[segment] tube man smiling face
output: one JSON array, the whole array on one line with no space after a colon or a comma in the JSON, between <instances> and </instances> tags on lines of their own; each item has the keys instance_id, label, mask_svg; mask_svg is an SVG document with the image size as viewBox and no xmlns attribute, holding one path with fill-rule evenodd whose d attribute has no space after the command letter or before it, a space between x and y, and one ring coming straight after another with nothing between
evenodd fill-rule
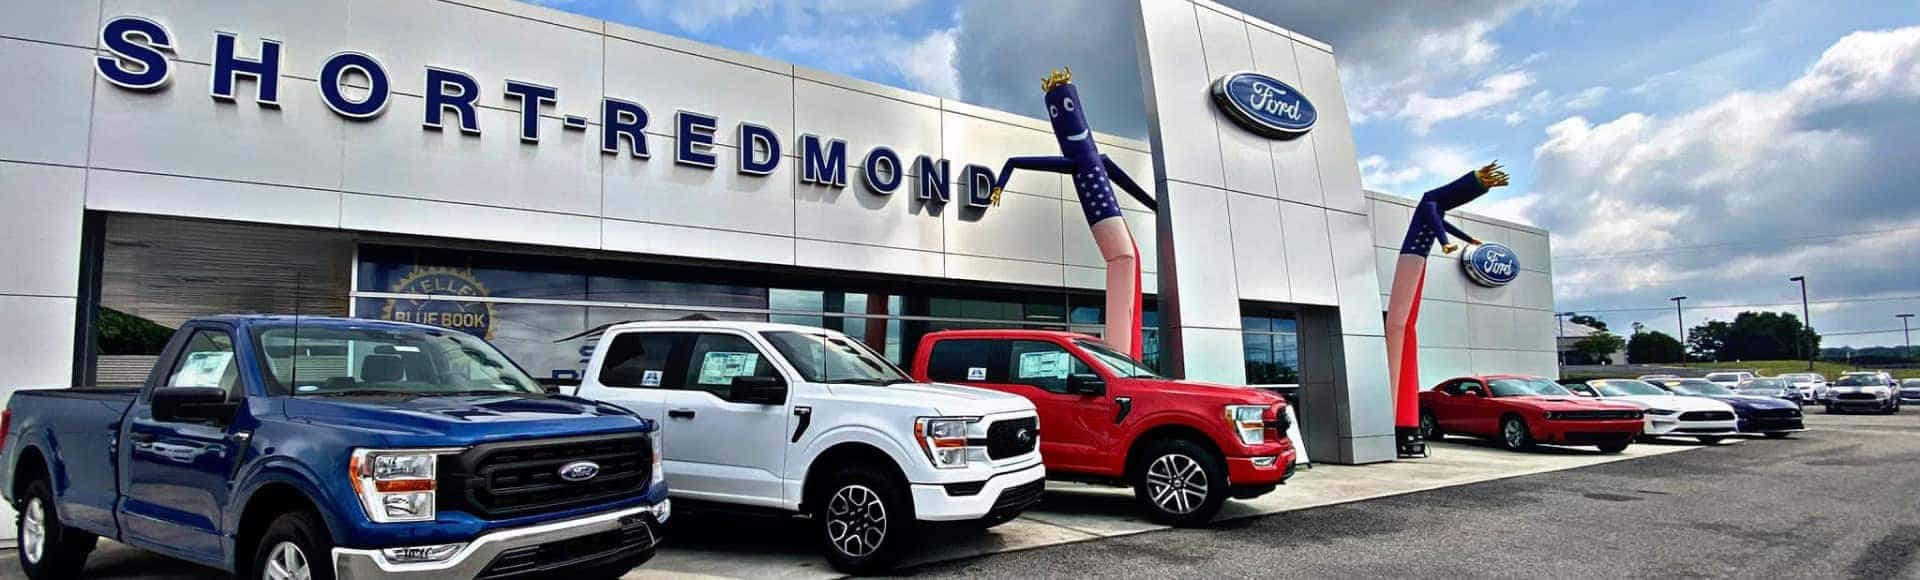
<instances>
[{"instance_id":1,"label":"tube man smiling face","mask_svg":"<svg viewBox=\"0 0 1920 580\"><path fill-rule=\"evenodd\" d=\"M1053 132L1064 156L1069 158L1092 159L1097 161L1097 151L1075 86L1069 82L1061 82L1045 91L1045 100Z\"/></svg>"}]
</instances>

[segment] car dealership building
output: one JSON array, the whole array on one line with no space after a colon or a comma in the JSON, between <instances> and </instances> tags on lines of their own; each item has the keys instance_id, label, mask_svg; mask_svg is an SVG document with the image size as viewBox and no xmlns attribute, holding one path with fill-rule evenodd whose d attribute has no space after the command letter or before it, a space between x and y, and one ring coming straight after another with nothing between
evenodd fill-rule
<instances>
[{"instance_id":1,"label":"car dealership building","mask_svg":"<svg viewBox=\"0 0 1920 580\"><path fill-rule=\"evenodd\" d=\"M188 317L225 312L291 312L415 321L484 335L543 380L576 381L604 324L689 316L804 323L846 331L903 364L926 331L997 326L1101 332L1103 265L1067 175L1019 171L995 204L988 179L1011 156L1058 154L1048 123L508 0L89 1L0 0L0 67L13 84L0 98L0 325L9 374L0 389L139 382L169 330ZM1095 134L1099 149L1159 198L1159 210L1120 200L1142 257L1147 361L1168 375L1234 384L1284 385L1297 402L1306 445L1314 461L1363 464L1395 458L1382 295L1412 210L1411 200L1364 192L1332 47L1205 0L1143 0L1139 47L1151 142ZM1472 235L1512 248L1520 270L1505 286L1473 282L1453 256L1432 261L1419 325L1423 383L1465 373L1556 373L1547 232L1470 214L1452 218ZM1284 139L1256 132L1224 111L1211 86L1244 70L1294 86L1319 114L1307 133Z\"/></svg>"}]
</instances>

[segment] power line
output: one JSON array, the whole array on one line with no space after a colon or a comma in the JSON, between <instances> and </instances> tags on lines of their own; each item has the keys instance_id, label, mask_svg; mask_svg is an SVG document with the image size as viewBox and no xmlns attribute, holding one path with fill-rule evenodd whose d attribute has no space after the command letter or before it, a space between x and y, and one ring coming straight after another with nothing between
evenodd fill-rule
<instances>
[{"instance_id":1,"label":"power line","mask_svg":"<svg viewBox=\"0 0 1920 580\"><path fill-rule=\"evenodd\" d=\"M1650 256L1699 251L1722 251L1800 241L1808 241L1854 237L1868 237L1920 230L1920 226L1880 230L1800 236L1763 240L1675 246L1653 249L1606 253L1584 254L1552 257L1555 261L1570 260L1584 260Z\"/></svg>"}]
</instances>

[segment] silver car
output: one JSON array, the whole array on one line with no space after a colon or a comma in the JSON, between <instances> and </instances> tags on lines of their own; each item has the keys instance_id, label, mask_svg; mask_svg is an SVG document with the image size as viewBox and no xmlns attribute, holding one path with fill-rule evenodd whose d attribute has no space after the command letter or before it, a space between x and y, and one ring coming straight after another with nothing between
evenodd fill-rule
<instances>
[{"instance_id":1,"label":"silver car","mask_svg":"<svg viewBox=\"0 0 1920 580\"><path fill-rule=\"evenodd\" d=\"M1779 378L1789 381L1800 394L1802 401L1818 403L1827 400L1829 393L1829 385L1825 377L1819 373L1807 372L1782 374Z\"/></svg>"},{"instance_id":2,"label":"silver car","mask_svg":"<svg viewBox=\"0 0 1920 580\"><path fill-rule=\"evenodd\" d=\"M1920 378L1910 378L1900 381L1900 397L1903 402L1907 402L1920 403Z\"/></svg>"}]
</instances>

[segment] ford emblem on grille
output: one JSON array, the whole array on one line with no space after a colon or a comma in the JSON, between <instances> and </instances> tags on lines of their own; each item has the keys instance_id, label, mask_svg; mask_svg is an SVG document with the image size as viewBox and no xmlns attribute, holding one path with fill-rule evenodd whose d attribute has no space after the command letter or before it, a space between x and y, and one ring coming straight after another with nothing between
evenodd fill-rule
<instances>
[{"instance_id":1,"label":"ford emblem on grille","mask_svg":"<svg viewBox=\"0 0 1920 580\"><path fill-rule=\"evenodd\" d=\"M591 461L576 461L561 466L558 471L559 478L572 482L579 482L589 480L597 476L601 468L599 464Z\"/></svg>"}]
</instances>

